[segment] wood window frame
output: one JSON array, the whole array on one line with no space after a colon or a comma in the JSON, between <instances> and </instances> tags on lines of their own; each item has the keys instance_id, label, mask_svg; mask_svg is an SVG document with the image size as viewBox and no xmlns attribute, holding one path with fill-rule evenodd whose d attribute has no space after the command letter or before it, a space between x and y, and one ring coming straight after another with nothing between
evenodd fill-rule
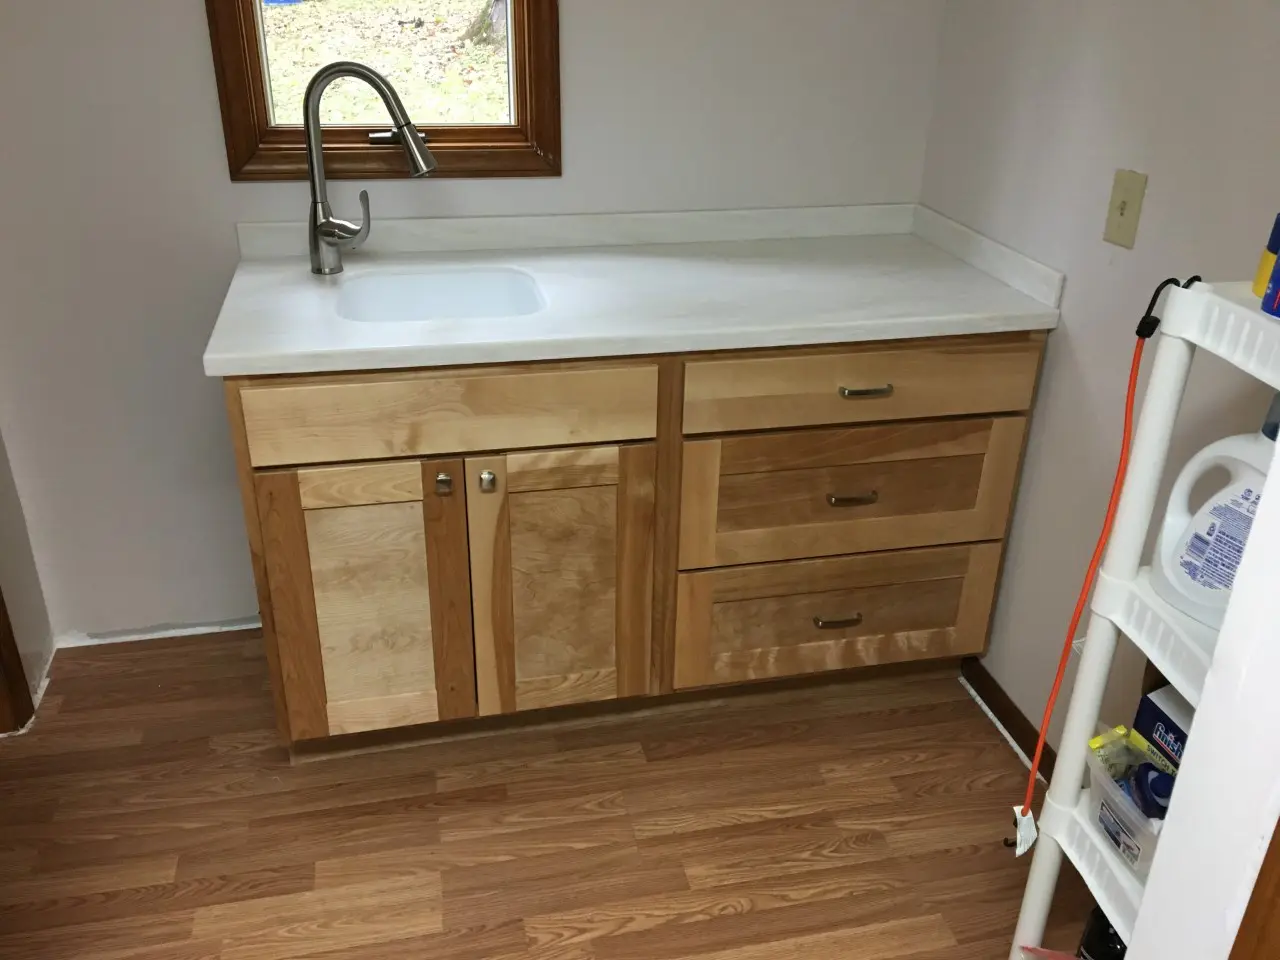
<instances>
[{"instance_id":1,"label":"wood window frame","mask_svg":"<svg viewBox=\"0 0 1280 960\"><path fill-rule=\"evenodd\" d=\"M433 177L522 177L559 176L561 172L561 138L558 0L511 0L510 38L514 125L480 125L420 126L440 164ZM205 0L232 181L301 180L308 176L302 126L272 124L256 8L260 0ZM406 178L410 175L402 149L396 145L369 145L368 133L391 128L386 126L330 126L324 130L326 175L331 179L373 179Z\"/></svg>"}]
</instances>

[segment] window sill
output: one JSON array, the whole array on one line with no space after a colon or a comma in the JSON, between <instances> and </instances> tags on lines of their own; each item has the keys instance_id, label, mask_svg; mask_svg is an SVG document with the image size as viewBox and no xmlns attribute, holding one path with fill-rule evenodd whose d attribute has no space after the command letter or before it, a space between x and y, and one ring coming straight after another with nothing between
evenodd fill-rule
<instances>
[{"instance_id":1,"label":"window sill","mask_svg":"<svg viewBox=\"0 0 1280 960\"><path fill-rule=\"evenodd\" d=\"M507 143L438 143L424 130L439 165L431 178L538 177L557 177L561 175L560 158L527 141ZM326 178L331 180L352 179L397 179L410 177L404 152L397 146L373 146L358 142L331 142L327 134L324 154ZM308 174L306 152L298 133L295 142L263 142L244 159L229 154L232 181L266 181L305 180Z\"/></svg>"}]
</instances>

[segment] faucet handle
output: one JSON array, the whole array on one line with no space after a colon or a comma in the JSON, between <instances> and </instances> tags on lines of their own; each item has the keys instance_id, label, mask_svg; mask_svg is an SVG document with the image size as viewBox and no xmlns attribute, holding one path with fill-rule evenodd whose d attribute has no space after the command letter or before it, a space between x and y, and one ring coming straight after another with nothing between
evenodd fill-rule
<instances>
[{"instance_id":1,"label":"faucet handle","mask_svg":"<svg viewBox=\"0 0 1280 960\"><path fill-rule=\"evenodd\" d=\"M405 142L400 128L394 127L385 131L373 131L368 134L368 141L370 145L380 146L391 145L401 145ZM426 134L418 133L418 137L424 145L429 144Z\"/></svg>"},{"instance_id":2,"label":"faucet handle","mask_svg":"<svg viewBox=\"0 0 1280 960\"><path fill-rule=\"evenodd\" d=\"M359 199L362 211L362 220L355 234L341 244L343 249L354 249L360 246L367 240L370 233L372 220L370 214L370 202L367 190L360 190Z\"/></svg>"},{"instance_id":3,"label":"faucet handle","mask_svg":"<svg viewBox=\"0 0 1280 960\"><path fill-rule=\"evenodd\" d=\"M317 230L322 241L329 246L344 250L353 250L362 245L368 238L371 228L371 222L369 198L367 190L361 190L359 197L363 218L361 223L357 224L331 217L327 218L317 226Z\"/></svg>"}]
</instances>

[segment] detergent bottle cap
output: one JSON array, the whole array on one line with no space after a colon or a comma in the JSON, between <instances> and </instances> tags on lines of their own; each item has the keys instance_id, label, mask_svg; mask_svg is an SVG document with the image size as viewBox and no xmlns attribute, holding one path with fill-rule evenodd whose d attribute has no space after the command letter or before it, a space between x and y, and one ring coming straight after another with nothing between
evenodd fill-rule
<instances>
[{"instance_id":1,"label":"detergent bottle cap","mask_svg":"<svg viewBox=\"0 0 1280 960\"><path fill-rule=\"evenodd\" d=\"M1277 393L1273 399L1271 406L1266 416L1261 430L1262 434L1272 441L1276 441L1280 430L1280 393Z\"/></svg>"},{"instance_id":2,"label":"detergent bottle cap","mask_svg":"<svg viewBox=\"0 0 1280 960\"><path fill-rule=\"evenodd\" d=\"M1278 214L1275 221L1271 235L1266 248L1269 252L1276 253L1280 253L1280 214Z\"/></svg>"}]
</instances>

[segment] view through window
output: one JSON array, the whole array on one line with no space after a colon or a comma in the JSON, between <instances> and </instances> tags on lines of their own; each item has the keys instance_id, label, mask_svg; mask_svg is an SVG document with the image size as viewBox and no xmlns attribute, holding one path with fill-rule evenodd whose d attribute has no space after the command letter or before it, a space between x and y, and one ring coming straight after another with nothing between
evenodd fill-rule
<instances>
[{"instance_id":1,"label":"view through window","mask_svg":"<svg viewBox=\"0 0 1280 960\"><path fill-rule=\"evenodd\" d=\"M272 121L278 124L303 124L303 92L316 69L336 60L356 60L382 72L398 91L413 121L420 126L513 123L510 60L510 5L508 0L258 0ZM327 125L385 126L388 116L376 94L364 83L343 77L328 88L321 105L321 121Z\"/></svg>"}]
</instances>

